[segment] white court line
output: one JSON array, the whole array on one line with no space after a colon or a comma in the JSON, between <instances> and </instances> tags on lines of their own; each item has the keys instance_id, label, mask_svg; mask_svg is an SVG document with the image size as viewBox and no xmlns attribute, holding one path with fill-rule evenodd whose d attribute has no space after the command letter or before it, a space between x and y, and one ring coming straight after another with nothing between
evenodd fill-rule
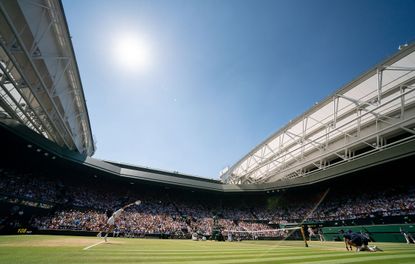
<instances>
[{"instance_id":1,"label":"white court line","mask_svg":"<svg viewBox=\"0 0 415 264\"><path fill-rule=\"evenodd\" d=\"M221 252L225 252L246 251L256 251L254 252L269 250L268 248L260 249L247 249L243 248L239 249L235 248L236 249L222 249L224 250L218 249L192 249L188 250L172 249L167 250L153 249L116 249L115 252L144 252L142 253L149 252L161 252L159 253L168 252L210 252L214 253ZM100 249L96 249L95 251L107 250L102 248ZM296 253L299 250L295 250Z\"/></svg>"},{"instance_id":2,"label":"white court line","mask_svg":"<svg viewBox=\"0 0 415 264\"><path fill-rule=\"evenodd\" d=\"M91 248L100 244L104 243L106 241L101 241L99 242L94 244L86 247L84 248L83 249L83 250L87 250Z\"/></svg>"}]
</instances>

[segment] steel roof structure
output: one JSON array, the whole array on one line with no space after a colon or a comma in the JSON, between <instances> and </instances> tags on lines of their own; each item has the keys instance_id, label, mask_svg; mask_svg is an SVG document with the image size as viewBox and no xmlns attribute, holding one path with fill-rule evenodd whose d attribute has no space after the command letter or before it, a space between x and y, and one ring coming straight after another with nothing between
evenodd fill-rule
<instances>
[{"instance_id":1,"label":"steel roof structure","mask_svg":"<svg viewBox=\"0 0 415 264\"><path fill-rule=\"evenodd\" d=\"M287 124L270 137L261 143L234 165L221 177L224 182L237 184L250 183L260 183L305 177L311 173L325 170L332 166L351 161L374 152L382 152L392 145L415 138L415 44L401 46L398 53L361 76L314 106L309 110Z\"/></svg>"},{"instance_id":2,"label":"steel roof structure","mask_svg":"<svg viewBox=\"0 0 415 264\"><path fill-rule=\"evenodd\" d=\"M396 166L407 170L398 173L405 173L408 177L412 176L410 170L415 158L415 139L399 142L382 151L374 152L348 162L339 164L310 174L306 177L301 177L265 183L235 184L225 184L217 180L207 179L172 171L166 171L114 162L110 162L85 156L76 151L72 151L61 147L13 119L0 119L0 136L2 140L2 162L9 160L16 164L25 164L29 161L37 160L36 164L43 163L49 168L53 167L63 169L68 167L60 167L63 165L79 169L81 176L87 178L96 175L112 178L121 181L127 181L131 184L154 184L167 187L182 188L220 193L241 194L265 192L270 193L291 188L316 184L345 175L350 175L354 173L361 175L373 168L390 168L386 171L395 171Z\"/></svg>"},{"instance_id":3,"label":"steel roof structure","mask_svg":"<svg viewBox=\"0 0 415 264\"><path fill-rule=\"evenodd\" d=\"M93 154L95 150L86 104L74 52L61 2L57 0L35 0L21 1L8 0L0 2L0 118L13 118L39 134L59 145L89 156Z\"/></svg>"}]
</instances>

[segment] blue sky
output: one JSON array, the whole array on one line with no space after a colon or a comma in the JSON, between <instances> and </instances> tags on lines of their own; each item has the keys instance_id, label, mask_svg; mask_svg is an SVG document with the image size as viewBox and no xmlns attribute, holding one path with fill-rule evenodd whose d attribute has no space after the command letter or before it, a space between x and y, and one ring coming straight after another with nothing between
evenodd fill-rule
<instances>
[{"instance_id":1,"label":"blue sky","mask_svg":"<svg viewBox=\"0 0 415 264\"><path fill-rule=\"evenodd\" d=\"M219 170L236 162L275 131L319 101L397 51L398 45L415 40L414 0L346 0L303 0L275 1L255 0L183 0L145 1L63 0L64 7L80 71L93 133L97 142L97 150L94 157L218 179ZM147 58L145 64L133 67L119 58L120 51L129 54L126 59L136 58L137 54L118 44L131 36L145 49L137 55Z\"/></svg>"}]
</instances>

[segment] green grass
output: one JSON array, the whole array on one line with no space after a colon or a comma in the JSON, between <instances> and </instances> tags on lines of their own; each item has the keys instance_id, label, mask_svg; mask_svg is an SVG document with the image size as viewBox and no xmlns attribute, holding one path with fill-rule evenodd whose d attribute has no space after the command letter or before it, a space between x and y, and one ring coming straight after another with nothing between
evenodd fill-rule
<instances>
[{"instance_id":1,"label":"green grass","mask_svg":"<svg viewBox=\"0 0 415 264\"><path fill-rule=\"evenodd\" d=\"M109 238L109 242L98 244L85 250L86 248L102 241L103 240L93 237L20 235L18 236L0 236L0 263L57 263L61 264L72 263L164 263L168 264L179 263L199 263L203 264L214 263L310 263L320 264L329 263L372 263L376 264L391 263L415 263L415 245L388 243L373 243L385 250L382 252L346 252L343 242L311 242L310 247L305 248L302 241L261 241L225 242L177 240Z\"/></svg>"}]
</instances>

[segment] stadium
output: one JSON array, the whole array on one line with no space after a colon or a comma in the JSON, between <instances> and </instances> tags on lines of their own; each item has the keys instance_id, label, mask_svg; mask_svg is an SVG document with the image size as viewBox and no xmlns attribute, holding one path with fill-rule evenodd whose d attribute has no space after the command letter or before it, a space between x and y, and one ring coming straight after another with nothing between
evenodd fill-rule
<instances>
[{"instance_id":1,"label":"stadium","mask_svg":"<svg viewBox=\"0 0 415 264\"><path fill-rule=\"evenodd\" d=\"M95 147L85 96L62 2L58 0L0 1L0 128L1 148L0 173L0 263L169 263L173 262L190 263L415 263L414 239L411 234L415 233L415 182L413 176L413 163L415 159L415 44L403 45L396 52L302 113L293 113L297 116L259 144L233 165L222 171L219 180L208 179L173 171L162 170L94 158ZM349 231L368 241L365 248L342 235L341 230Z\"/></svg>"}]
</instances>

